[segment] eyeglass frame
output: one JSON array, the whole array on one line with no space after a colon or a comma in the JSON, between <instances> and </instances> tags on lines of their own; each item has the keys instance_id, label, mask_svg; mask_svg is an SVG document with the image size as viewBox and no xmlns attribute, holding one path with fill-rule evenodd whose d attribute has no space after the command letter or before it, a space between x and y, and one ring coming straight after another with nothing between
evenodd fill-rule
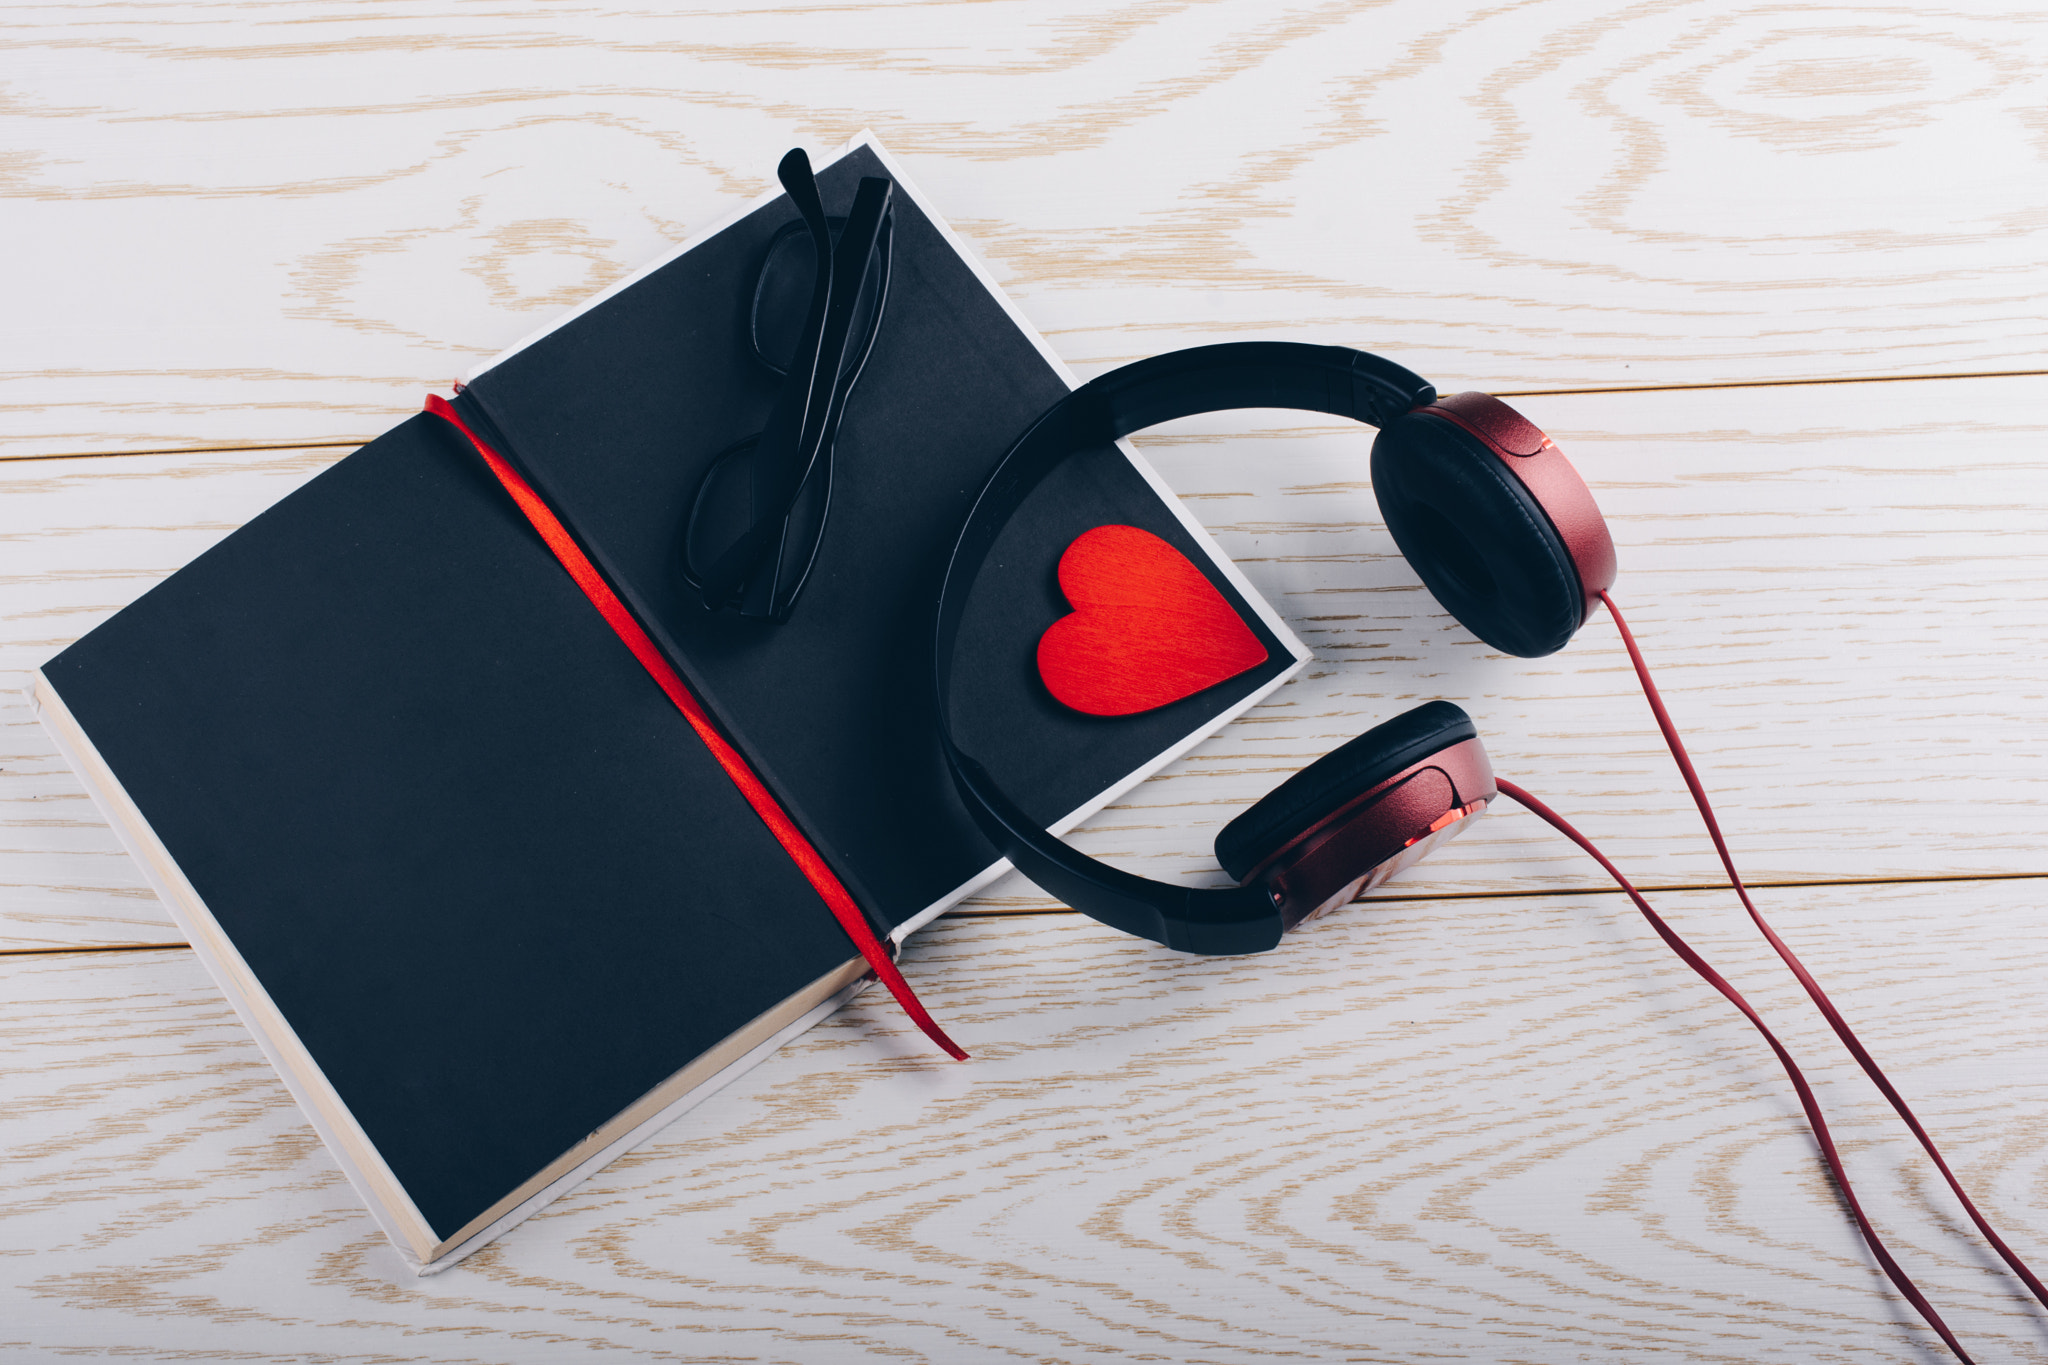
<instances>
[{"instance_id":1,"label":"eyeglass frame","mask_svg":"<svg viewBox=\"0 0 2048 1365\"><path fill-rule=\"evenodd\" d=\"M784 378L764 430L733 443L714 457L700 480L685 519L678 555L680 573L712 612L732 608L744 615L780 622L788 619L816 564L829 518L833 453L846 402L864 370L886 311L893 253L892 181L865 176L835 242L804 153L798 148L785 157L777 172L801 216L775 232L757 270L748 313L747 340L758 362ZM762 300L777 253L790 236L808 231L818 252L811 305L794 355L785 369L767 355L759 337ZM692 554L707 502L730 464L754 456L772 432L792 447L785 465L800 465L792 478L750 459L753 501L769 503L770 515L754 515L748 527L708 568L699 568ZM790 521L815 479L824 481L816 496L822 499L808 549L792 582L784 582L790 546ZM873 313L849 363L848 338L870 276L876 281ZM835 374L828 387L819 380L829 355ZM856 271L851 253L864 241ZM759 576L768 567L765 590Z\"/></svg>"}]
</instances>

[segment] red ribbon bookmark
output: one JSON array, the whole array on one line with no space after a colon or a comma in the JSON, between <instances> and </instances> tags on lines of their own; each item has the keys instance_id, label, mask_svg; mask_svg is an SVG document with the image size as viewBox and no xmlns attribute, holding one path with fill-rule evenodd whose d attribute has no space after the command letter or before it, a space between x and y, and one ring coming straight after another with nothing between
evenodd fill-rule
<instances>
[{"instance_id":1,"label":"red ribbon bookmark","mask_svg":"<svg viewBox=\"0 0 2048 1365\"><path fill-rule=\"evenodd\" d=\"M722 735L686 684L549 508L505 458L479 436L444 398L429 394L424 410L454 425L466 437L572 579L677 709L814 889L903 1010L932 1041L958 1061L969 1055L949 1038L924 1009L846 888L735 748Z\"/></svg>"}]
</instances>

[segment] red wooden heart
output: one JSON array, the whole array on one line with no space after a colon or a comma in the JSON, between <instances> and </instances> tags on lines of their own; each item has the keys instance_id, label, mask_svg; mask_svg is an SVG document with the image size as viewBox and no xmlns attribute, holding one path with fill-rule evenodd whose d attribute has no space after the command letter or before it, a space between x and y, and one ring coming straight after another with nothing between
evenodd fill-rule
<instances>
[{"instance_id":1,"label":"red wooden heart","mask_svg":"<svg viewBox=\"0 0 2048 1365\"><path fill-rule=\"evenodd\" d=\"M1105 525L1081 534L1065 551L1057 568L1061 588L1075 610L1048 627L1037 647L1038 670L1050 692L1065 705L1087 714L1118 717L1155 709L1211 687L1266 661L1268 651L1208 579L1181 553L1156 535L1128 525Z\"/></svg>"}]
</instances>

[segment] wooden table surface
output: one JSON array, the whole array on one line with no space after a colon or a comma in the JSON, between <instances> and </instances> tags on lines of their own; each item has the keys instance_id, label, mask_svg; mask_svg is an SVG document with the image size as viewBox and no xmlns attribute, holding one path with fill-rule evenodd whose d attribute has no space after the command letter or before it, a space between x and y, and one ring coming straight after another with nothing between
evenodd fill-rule
<instances>
[{"instance_id":1,"label":"wooden table surface","mask_svg":"<svg viewBox=\"0 0 2048 1365\"><path fill-rule=\"evenodd\" d=\"M2048 795L2048 16L2012 5L1541 4L964 1L811 7L112 2L12 6L0 19L0 214L8 245L0 426L0 689L465 370L765 187L779 153L874 129L1081 375L1171 347L1261 336L1381 349L1454 388L1510 393L1584 471L1616 532L1627 609L1768 914L1820 974L2021 1253L2048 1269L2048 847L2037 830ZM882 997L866 997L468 1263L428 1281L408 1277L25 708L0 709L0 1359L379 1361L1931 1361L1945 1356L1862 1250L1769 1053L1570 848L1526 814L1500 812L1403 880L1256 959L1193 960L1117 937L1012 879L912 942L907 974L976 1060L936 1057ZM1442 615L1398 558L1370 503L1361 430L1279 414L1233 413L1175 424L1140 445L1318 655L1304 675L1078 835L1089 850L1167 877L1205 868L1214 827L1291 770L1407 704L1446 695L1475 715L1500 768L1581 822L1765 1011L1811 1068L1873 1214L1981 1361L2048 1361L2048 1318L1976 1241L1929 1166L1740 917L1605 619L1548 660L1497 656Z\"/></svg>"}]
</instances>

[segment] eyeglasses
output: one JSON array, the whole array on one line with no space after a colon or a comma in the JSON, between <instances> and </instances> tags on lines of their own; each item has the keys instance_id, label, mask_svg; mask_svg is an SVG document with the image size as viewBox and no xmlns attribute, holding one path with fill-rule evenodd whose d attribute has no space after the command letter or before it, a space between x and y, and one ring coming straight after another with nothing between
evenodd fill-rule
<instances>
[{"instance_id":1,"label":"eyeglasses","mask_svg":"<svg viewBox=\"0 0 2048 1365\"><path fill-rule=\"evenodd\" d=\"M778 177L801 215L772 237L754 281L746 338L756 361L783 379L763 430L732 444L714 458L697 486L683 530L680 560L683 577L712 611L729 610L778 622L788 619L817 559L829 511L834 446L845 404L864 367L879 330L887 298L892 250L891 180L863 177L847 217L827 219L807 157L796 148L778 166Z\"/></svg>"}]
</instances>

